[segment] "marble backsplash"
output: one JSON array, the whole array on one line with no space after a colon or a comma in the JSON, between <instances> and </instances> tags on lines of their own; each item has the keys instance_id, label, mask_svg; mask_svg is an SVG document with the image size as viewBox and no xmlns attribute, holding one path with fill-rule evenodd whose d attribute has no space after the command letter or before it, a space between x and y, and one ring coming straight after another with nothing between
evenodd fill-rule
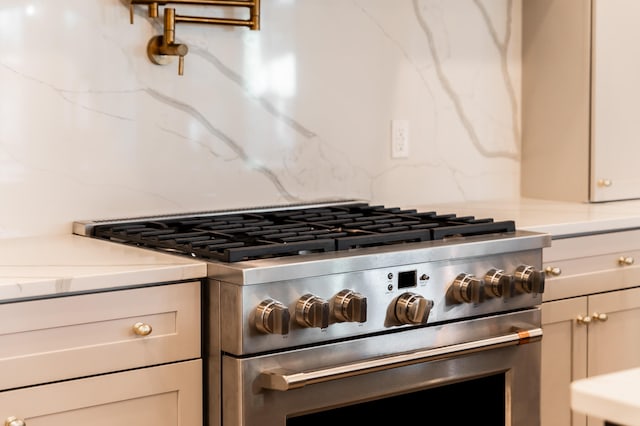
<instances>
[{"instance_id":1,"label":"marble backsplash","mask_svg":"<svg viewBox=\"0 0 640 426\"><path fill-rule=\"evenodd\" d=\"M147 40L162 31L161 20L148 18L145 7L136 7L135 23L130 24L127 0L2 0L0 14L0 238L70 232L73 220L108 218L211 210L351 197L388 205L413 205L513 197L519 194L521 25L521 0L262 0L261 30L206 25L176 24L176 40L189 46L184 75L178 77L176 61L166 66L153 65L146 56ZM393 119L409 120L409 158L391 158L390 126ZM247 13L230 9L178 6L177 13L239 17Z\"/></svg>"}]
</instances>

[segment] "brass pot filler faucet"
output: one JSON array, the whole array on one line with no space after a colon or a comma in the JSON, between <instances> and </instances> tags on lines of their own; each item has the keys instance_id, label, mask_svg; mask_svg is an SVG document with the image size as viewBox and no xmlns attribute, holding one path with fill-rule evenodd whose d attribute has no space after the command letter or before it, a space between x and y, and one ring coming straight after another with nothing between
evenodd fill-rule
<instances>
[{"instance_id":1,"label":"brass pot filler faucet","mask_svg":"<svg viewBox=\"0 0 640 426\"><path fill-rule=\"evenodd\" d=\"M173 56L178 56L178 75L184 75L184 57L188 52L188 46L184 44L175 42L175 24L180 22L189 23L201 23L234 26L245 26L252 30L260 30L260 0L142 0L130 0L130 21L133 25L134 15L134 5L148 5L149 17L158 18L158 7L163 5L164 27L163 35L154 36L149 41L147 48L148 57L154 64L163 65L170 63ZM207 17L176 15L174 8L166 8L166 4L197 5L236 7L244 7L249 9L250 15L248 19L231 19L212 17Z\"/></svg>"}]
</instances>

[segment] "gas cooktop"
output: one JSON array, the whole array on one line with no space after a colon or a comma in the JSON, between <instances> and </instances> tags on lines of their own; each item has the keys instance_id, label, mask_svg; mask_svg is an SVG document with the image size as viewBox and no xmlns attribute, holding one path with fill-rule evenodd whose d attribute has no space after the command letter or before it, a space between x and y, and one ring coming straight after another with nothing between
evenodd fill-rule
<instances>
[{"instance_id":1,"label":"gas cooktop","mask_svg":"<svg viewBox=\"0 0 640 426\"><path fill-rule=\"evenodd\" d=\"M434 211L422 212L358 202L341 203L221 212L199 213L184 215L95 222L91 229L92 237L189 256L226 262L235 262L312 253L341 251L365 247L373 247L460 237L515 232L515 221L495 221L491 218L459 217L454 214L439 214Z\"/></svg>"}]
</instances>

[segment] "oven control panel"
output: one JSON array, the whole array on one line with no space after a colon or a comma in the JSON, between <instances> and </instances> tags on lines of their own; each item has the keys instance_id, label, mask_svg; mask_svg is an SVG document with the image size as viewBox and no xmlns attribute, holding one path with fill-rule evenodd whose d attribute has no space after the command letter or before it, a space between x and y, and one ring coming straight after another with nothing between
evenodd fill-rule
<instances>
[{"instance_id":1,"label":"oven control panel","mask_svg":"<svg viewBox=\"0 0 640 426\"><path fill-rule=\"evenodd\" d=\"M403 327L426 326L539 306L544 292L545 273L535 266L541 265L541 253L538 249L504 256L490 255L481 258L440 261L375 269L245 286L221 282L222 301L239 301L237 306L224 306L225 322L229 327L229 345L236 347L222 348L236 354L274 350L374 333L396 331ZM225 330L221 338L225 345Z\"/></svg>"}]
</instances>

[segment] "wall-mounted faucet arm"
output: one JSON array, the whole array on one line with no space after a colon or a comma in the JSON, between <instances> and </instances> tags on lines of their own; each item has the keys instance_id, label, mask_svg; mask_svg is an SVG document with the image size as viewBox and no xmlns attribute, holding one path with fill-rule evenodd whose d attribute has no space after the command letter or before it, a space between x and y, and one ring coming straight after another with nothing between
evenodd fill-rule
<instances>
[{"instance_id":1,"label":"wall-mounted faucet arm","mask_svg":"<svg viewBox=\"0 0 640 426\"><path fill-rule=\"evenodd\" d=\"M236 19L231 19L208 17L184 16L177 16L176 22L200 23L226 25L239 26L246 26L253 30L260 30L260 0L131 0L130 7L130 22L133 23L134 5L147 5L149 8L149 17L153 18L158 16L158 6L165 6L169 4L196 5L232 7L245 7L250 9L250 16L248 20Z\"/></svg>"},{"instance_id":2,"label":"wall-mounted faucet arm","mask_svg":"<svg viewBox=\"0 0 640 426\"><path fill-rule=\"evenodd\" d=\"M159 5L164 7L164 28L163 35L152 37L147 46L147 52L151 61L156 64L168 64L172 56L178 56L179 60L178 71L179 75L183 75L184 67L184 57L188 52L188 47L183 44L175 43L175 26L176 22L213 24L235 26L244 26L254 30L260 30L260 0L130 0L130 22L133 23L134 15L134 5L147 5L149 10L149 17L157 18ZM245 7L249 9L250 15L248 19L240 19L175 15L175 9L166 7L169 4L221 6L228 7Z\"/></svg>"},{"instance_id":3,"label":"wall-mounted faucet arm","mask_svg":"<svg viewBox=\"0 0 640 426\"><path fill-rule=\"evenodd\" d=\"M154 3L158 5L164 6L168 4L179 4L220 6L245 7L251 7L255 6L255 0L131 0L131 4L149 5Z\"/></svg>"},{"instance_id":4,"label":"wall-mounted faucet arm","mask_svg":"<svg viewBox=\"0 0 640 426\"><path fill-rule=\"evenodd\" d=\"M254 15L247 20L237 19L233 19L209 17L202 17L178 15L176 17L176 22L189 23L214 24L220 25L235 26L244 26L249 28L252 30L259 30L260 23L259 19L259 15Z\"/></svg>"}]
</instances>

